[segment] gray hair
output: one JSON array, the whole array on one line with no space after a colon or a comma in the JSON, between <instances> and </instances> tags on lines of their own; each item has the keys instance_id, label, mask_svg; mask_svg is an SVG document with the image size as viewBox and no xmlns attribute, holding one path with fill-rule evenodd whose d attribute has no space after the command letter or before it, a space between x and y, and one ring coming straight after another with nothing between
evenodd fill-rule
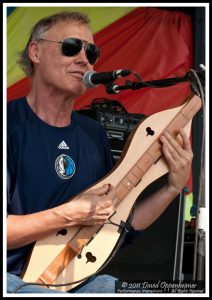
<instances>
[{"instance_id":1,"label":"gray hair","mask_svg":"<svg viewBox=\"0 0 212 300\"><path fill-rule=\"evenodd\" d=\"M32 77L34 73L34 65L30 58L28 53L29 45L32 41L34 41L38 40L43 37L44 33L47 31L56 24L63 21L75 21L81 24L89 25L90 21L90 20L88 16L84 14L77 12L71 12L65 11L47 17L40 20L35 24L31 30L31 33L28 41L24 50L20 52L19 60L17 61L21 68L27 76Z\"/></svg>"}]
</instances>

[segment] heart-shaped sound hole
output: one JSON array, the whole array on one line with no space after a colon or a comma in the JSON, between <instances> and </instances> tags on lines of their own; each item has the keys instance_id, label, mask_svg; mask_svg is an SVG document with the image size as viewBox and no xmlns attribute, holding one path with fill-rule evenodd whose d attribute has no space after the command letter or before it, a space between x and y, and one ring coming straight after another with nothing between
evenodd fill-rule
<instances>
[{"instance_id":1,"label":"heart-shaped sound hole","mask_svg":"<svg viewBox=\"0 0 212 300\"><path fill-rule=\"evenodd\" d=\"M67 230L65 228L57 232L56 236L59 235L63 235L63 236L67 234Z\"/></svg>"},{"instance_id":2,"label":"heart-shaped sound hole","mask_svg":"<svg viewBox=\"0 0 212 300\"><path fill-rule=\"evenodd\" d=\"M91 262L92 262L92 263L96 261L96 257L92 255L92 253L91 252L87 252L86 255L87 260L86 263Z\"/></svg>"},{"instance_id":3,"label":"heart-shaped sound hole","mask_svg":"<svg viewBox=\"0 0 212 300\"><path fill-rule=\"evenodd\" d=\"M153 136L154 135L154 131L149 127L146 128L147 136L149 135Z\"/></svg>"}]
</instances>

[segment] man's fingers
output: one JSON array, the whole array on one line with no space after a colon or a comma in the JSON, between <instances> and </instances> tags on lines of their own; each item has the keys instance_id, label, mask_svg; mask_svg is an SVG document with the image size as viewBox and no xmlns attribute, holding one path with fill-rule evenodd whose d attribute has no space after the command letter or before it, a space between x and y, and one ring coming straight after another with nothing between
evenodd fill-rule
<instances>
[{"instance_id":1,"label":"man's fingers","mask_svg":"<svg viewBox=\"0 0 212 300\"><path fill-rule=\"evenodd\" d=\"M104 184L102 187L90 190L88 193L91 194L98 195L96 196L101 196L107 194L109 190L110 186L109 184Z\"/></svg>"},{"instance_id":2,"label":"man's fingers","mask_svg":"<svg viewBox=\"0 0 212 300\"><path fill-rule=\"evenodd\" d=\"M183 158L184 156L188 154L188 155L192 153L191 148L190 142L187 136L187 135L183 129L182 128L179 132L180 135L183 143L181 144L173 138L169 132L164 132L164 133L160 138L161 142L166 146L170 153L173 157L175 159Z\"/></svg>"},{"instance_id":3,"label":"man's fingers","mask_svg":"<svg viewBox=\"0 0 212 300\"><path fill-rule=\"evenodd\" d=\"M183 142L183 147L186 151L190 151L192 150L190 141L184 129L180 129L179 132L180 136L181 135Z\"/></svg>"}]
</instances>

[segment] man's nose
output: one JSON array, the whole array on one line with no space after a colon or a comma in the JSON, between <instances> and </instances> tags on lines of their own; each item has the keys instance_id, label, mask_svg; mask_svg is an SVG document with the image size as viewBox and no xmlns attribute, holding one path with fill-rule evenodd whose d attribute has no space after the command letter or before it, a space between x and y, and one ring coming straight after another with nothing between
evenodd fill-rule
<instances>
[{"instance_id":1,"label":"man's nose","mask_svg":"<svg viewBox=\"0 0 212 300\"><path fill-rule=\"evenodd\" d=\"M88 64L89 62L86 55L85 47L83 46L80 52L75 56L75 60L77 63L81 63Z\"/></svg>"}]
</instances>

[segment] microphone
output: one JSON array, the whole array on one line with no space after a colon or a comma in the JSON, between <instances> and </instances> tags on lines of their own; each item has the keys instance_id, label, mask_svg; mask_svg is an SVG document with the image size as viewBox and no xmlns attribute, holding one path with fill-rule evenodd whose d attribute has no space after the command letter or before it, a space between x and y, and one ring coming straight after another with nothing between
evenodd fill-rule
<instances>
[{"instance_id":1,"label":"microphone","mask_svg":"<svg viewBox=\"0 0 212 300\"><path fill-rule=\"evenodd\" d=\"M100 72L98 73L94 71L88 71L84 74L83 79L83 81L86 87L89 88L97 87L99 83L100 84L105 84L113 82L116 79L120 77L124 77L129 75L130 73L131 75L131 70L113 70L115 71L105 72Z\"/></svg>"}]
</instances>

